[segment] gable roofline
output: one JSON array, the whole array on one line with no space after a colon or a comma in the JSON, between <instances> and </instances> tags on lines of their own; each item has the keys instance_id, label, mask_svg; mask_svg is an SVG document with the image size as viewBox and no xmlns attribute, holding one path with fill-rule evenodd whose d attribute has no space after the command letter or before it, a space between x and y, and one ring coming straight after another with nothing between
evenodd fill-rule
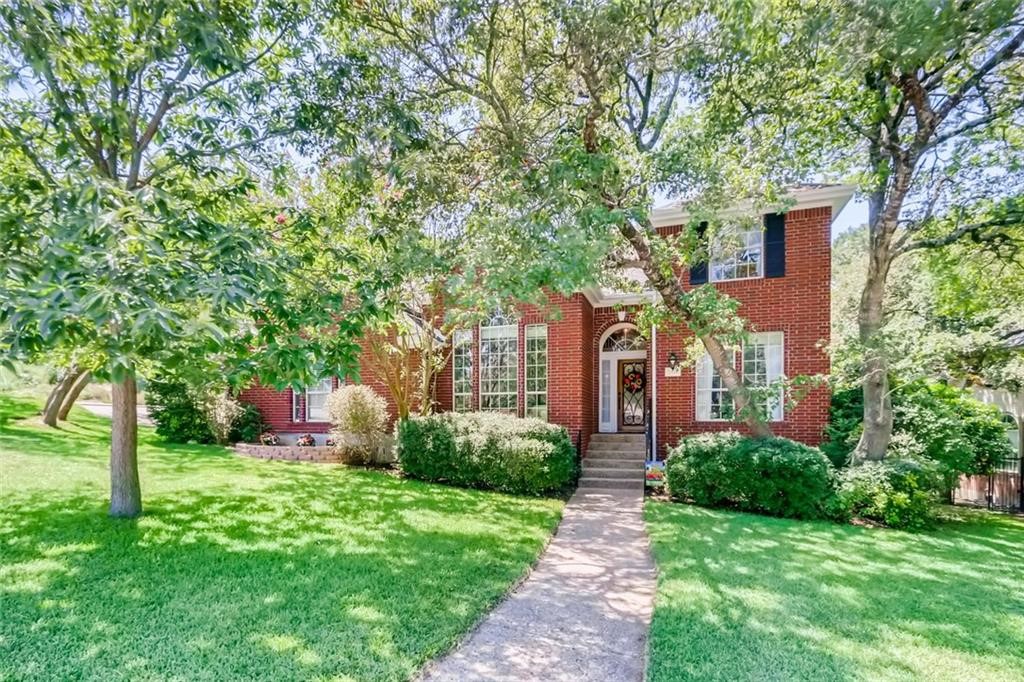
<instances>
[{"instance_id":1,"label":"gable roofline","mask_svg":"<svg viewBox=\"0 0 1024 682\"><path fill-rule=\"evenodd\" d=\"M787 198L795 202L788 206L788 211L827 207L832 209L833 220L850 200L857 189L855 185L834 184L832 185L810 185L794 187L787 192ZM677 201L652 209L650 219L652 226L656 228L684 225L689 221L689 215ZM741 215L754 209L753 202L745 201L720 211L721 216ZM763 213L785 208L785 203L762 208Z\"/></svg>"}]
</instances>

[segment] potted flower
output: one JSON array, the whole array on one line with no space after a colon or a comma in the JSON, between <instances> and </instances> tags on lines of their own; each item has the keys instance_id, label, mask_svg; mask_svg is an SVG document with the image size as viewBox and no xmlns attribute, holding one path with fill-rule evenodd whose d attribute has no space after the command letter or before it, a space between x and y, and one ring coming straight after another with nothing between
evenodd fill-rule
<instances>
[{"instance_id":1,"label":"potted flower","mask_svg":"<svg viewBox=\"0 0 1024 682\"><path fill-rule=\"evenodd\" d=\"M278 437L274 432L270 431L266 431L261 434L259 438L261 445L278 445L279 441Z\"/></svg>"},{"instance_id":2,"label":"potted flower","mask_svg":"<svg viewBox=\"0 0 1024 682\"><path fill-rule=\"evenodd\" d=\"M296 445L300 447L311 447L316 445L315 439L313 435L308 433L299 437L296 442Z\"/></svg>"}]
</instances>

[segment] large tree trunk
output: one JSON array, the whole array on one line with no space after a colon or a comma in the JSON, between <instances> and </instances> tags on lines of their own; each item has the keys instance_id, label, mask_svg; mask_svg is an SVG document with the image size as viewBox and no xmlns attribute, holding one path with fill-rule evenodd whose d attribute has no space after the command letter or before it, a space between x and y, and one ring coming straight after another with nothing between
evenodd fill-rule
<instances>
[{"instance_id":1,"label":"large tree trunk","mask_svg":"<svg viewBox=\"0 0 1024 682\"><path fill-rule=\"evenodd\" d=\"M91 371L84 371L77 378L65 397L61 405L57 415L58 419L62 421L67 420L70 410L73 406L81 393L90 382L92 378Z\"/></svg>"},{"instance_id":2,"label":"large tree trunk","mask_svg":"<svg viewBox=\"0 0 1024 682\"><path fill-rule=\"evenodd\" d=\"M57 383L52 390L47 400L43 414L43 422L49 426L56 428L60 409L66 397L81 373L76 365L71 365L63 371Z\"/></svg>"},{"instance_id":3,"label":"large tree trunk","mask_svg":"<svg viewBox=\"0 0 1024 682\"><path fill-rule=\"evenodd\" d=\"M123 379L112 383L112 403L111 474L110 516L130 518L141 514L141 495L137 459L137 390L134 372L129 372Z\"/></svg>"},{"instance_id":4,"label":"large tree trunk","mask_svg":"<svg viewBox=\"0 0 1024 682\"><path fill-rule=\"evenodd\" d=\"M901 204L909 185L909 173L901 169L892 195L887 198L884 186L876 190L869 198L869 257L867 278L862 293L858 314L859 339L864 355L862 371L863 408L862 435L852 455L853 463L883 460L892 438L893 418L888 377L888 362L881 332L884 325L884 304L886 281L893 257L891 247Z\"/></svg>"},{"instance_id":5,"label":"large tree trunk","mask_svg":"<svg viewBox=\"0 0 1024 682\"><path fill-rule=\"evenodd\" d=\"M865 354L862 368L863 412L863 428L861 436L852 456L853 463L883 460L892 438L893 417L888 378L888 363L880 336L883 314L884 280L869 267L869 280L865 287L859 312L859 338Z\"/></svg>"}]
</instances>

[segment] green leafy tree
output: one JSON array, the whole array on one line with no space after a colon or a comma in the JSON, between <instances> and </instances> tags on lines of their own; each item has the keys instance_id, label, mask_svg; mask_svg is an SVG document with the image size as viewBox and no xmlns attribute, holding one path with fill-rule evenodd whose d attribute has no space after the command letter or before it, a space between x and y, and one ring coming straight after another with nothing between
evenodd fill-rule
<instances>
[{"instance_id":1,"label":"green leafy tree","mask_svg":"<svg viewBox=\"0 0 1024 682\"><path fill-rule=\"evenodd\" d=\"M797 11L781 10L780 19L798 16L792 31L782 31L794 69L788 96L801 110L799 135L814 142L823 158L835 160L837 167L858 177L869 206L866 274L857 309L857 329L863 360L860 374L864 393L863 432L855 452L857 460L883 459L892 436L893 416L889 383L890 364L899 351L886 342L886 285L899 260L968 239L978 244L1003 244L1022 223L1022 144L1024 15L1017 0L926 3L910 0L883 3L857 0L798 6ZM770 57L777 52L761 50L756 43L751 46Z\"/></svg>"},{"instance_id":2,"label":"green leafy tree","mask_svg":"<svg viewBox=\"0 0 1024 682\"><path fill-rule=\"evenodd\" d=\"M658 296L646 310L647 322L685 325L696 334L733 397L739 416L756 435L771 435L770 427L731 362L728 347L738 345L747 333L736 302L709 285L686 289L682 272L708 255L696 227L706 220L711 240L727 234L731 225L718 218L720 208L750 200L750 211L733 222L758 221L761 209L783 200L777 188L798 175L798 159L787 162L791 146L785 123L791 113L785 93L788 67L782 47L773 58L752 62L742 40L765 41L780 29L753 17L754 7L723 7L717 16L700 2L545 3L477 0L462 3L393 1L362 3L360 16L387 60L402 64L403 84L432 134L433 146L423 154L425 167L450 169L465 189L465 219L460 237L470 248L463 277L499 297L539 301L544 291L568 293L585 284L615 280L624 267L638 267ZM691 223L680 235L659 234L648 218L656 195L677 196L691 215Z\"/></svg>"},{"instance_id":3,"label":"green leafy tree","mask_svg":"<svg viewBox=\"0 0 1024 682\"><path fill-rule=\"evenodd\" d=\"M233 359L237 377L254 375L277 385L352 365L358 348L354 339L372 308L372 291L360 288L358 258L332 236L332 228L296 208L276 214L254 199L260 184L285 179L286 143L301 152L317 140L348 145L365 126L363 103L380 97L357 49L318 52L316 14L306 2L116 2L16 1L0 7L0 51L5 85L0 98L0 165L6 202L0 210L3 253L0 335L7 356L30 357L52 348L90 348L101 359L97 373L112 379L111 515L136 516L142 509L136 457L136 375L141 367L199 362L212 355ZM337 311L352 311L339 321Z\"/></svg>"},{"instance_id":4,"label":"green leafy tree","mask_svg":"<svg viewBox=\"0 0 1024 682\"><path fill-rule=\"evenodd\" d=\"M893 263L888 276L885 301L886 315L882 332L889 359L889 373L907 382L925 378L942 378L959 385L985 385L1017 390L1024 384L1024 368L1019 351L1008 344L1008 339L1024 328L1024 311L1019 302L1024 299L1024 254L1011 231L1006 243L978 243L968 239L942 249L909 254ZM833 376L839 388L860 384L864 355L859 337L858 310L867 272L868 234L866 226L842 234L833 244Z\"/></svg>"}]
</instances>

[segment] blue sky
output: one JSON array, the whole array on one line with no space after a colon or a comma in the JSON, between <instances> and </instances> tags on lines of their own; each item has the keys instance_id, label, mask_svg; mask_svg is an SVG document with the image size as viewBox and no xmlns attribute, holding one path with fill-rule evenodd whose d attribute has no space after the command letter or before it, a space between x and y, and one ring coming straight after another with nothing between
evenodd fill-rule
<instances>
[{"instance_id":1,"label":"blue sky","mask_svg":"<svg viewBox=\"0 0 1024 682\"><path fill-rule=\"evenodd\" d=\"M867 202L858 196L854 196L847 204L834 220L832 227L832 239L834 240L839 235L844 232L867 222L868 214Z\"/></svg>"}]
</instances>

